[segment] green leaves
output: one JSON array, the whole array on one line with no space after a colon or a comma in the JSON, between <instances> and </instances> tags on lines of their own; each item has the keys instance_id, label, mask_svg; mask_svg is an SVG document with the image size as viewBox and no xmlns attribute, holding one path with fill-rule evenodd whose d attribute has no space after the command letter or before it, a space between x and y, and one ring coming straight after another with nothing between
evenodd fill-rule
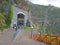
<instances>
[{"instance_id":1,"label":"green leaves","mask_svg":"<svg viewBox=\"0 0 60 45\"><path fill-rule=\"evenodd\" d=\"M4 15L1 13L0 14L0 30L2 31L6 28L5 19Z\"/></svg>"},{"instance_id":2,"label":"green leaves","mask_svg":"<svg viewBox=\"0 0 60 45\"><path fill-rule=\"evenodd\" d=\"M3 25L5 22L5 18L3 14L1 12L0 15L0 25Z\"/></svg>"},{"instance_id":3,"label":"green leaves","mask_svg":"<svg viewBox=\"0 0 60 45\"><path fill-rule=\"evenodd\" d=\"M28 26L24 26L23 29L26 30L28 30L32 28Z\"/></svg>"},{"instance_id":4,"label":"green leaves","mask_svg":"<svg viewBox=\"0 0 60 45\"><path fill-rule=\"evenodd\" d=\"M0 29L2 32L5 28L9 28L11 21L13 14L13 10L12 3L7 3L11 1L12 0L6 0L2 1L2 3L0 5ZM5 12L4 7L5 9L4 5L7 6L4 4L8 4L9 8L7 12L8 12L8 16L7 13L5 16L4 14Z\"/></svg>"},{"instance_id":5,"label":"green leaves","mask_svg":"<svg viewBox=\"0 0 60 45\"><path fill-rule=\"evenodd\" d=\"M48 24L46 31L47 34L49 33L50 35L51 33L55 35L57 34L57 35L60 35L60 8L54 7L52 6L48 9L48 6L36 5L35 4L29 4L29 8L30 8L32 15L34 17L34 16L38 18L36 18L33 20L36 23L42 24L42 23L40 23L40 21L44 21L45 13L46 13L46 8L47 8L48 12L47 12L48 14L47 14L48 15L48 22L50 23ZM40 29L40 31L39 31L40 33L43 32L42 29ZM41 28L41 27L40 27Z\"/></svg>"},{"instance_id":6,"label":"green leaves","mask_svg":"<svg viewBox=\"0 0 60 45\"><path fill-rule=\"evenodd\" d=\"M1 12L0 14L0 20L5 18L4 17L4 16Z\"/></svg>"},{"instance_id":7,"label":"green leaves","mask_svg":"<svg viewBox=\"0 0 60 45\"><path fill-rule=\"evenodd\" d=\"M8 11L8 14L6 18L6 22L7 26L10 26L13 15L13 8L11 4Z\"/></svg>"}]
</instances>

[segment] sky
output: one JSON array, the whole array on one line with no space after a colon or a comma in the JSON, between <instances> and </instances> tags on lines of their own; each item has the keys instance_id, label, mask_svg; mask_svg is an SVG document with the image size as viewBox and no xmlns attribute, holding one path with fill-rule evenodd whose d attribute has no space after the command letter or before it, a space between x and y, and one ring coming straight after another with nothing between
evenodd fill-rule
<instances>
[{"instance_id":1,"label":"sky","mask_svg":"<svg viewBox=\"0 0 60 45\"><path fill-rule=\"evenodd\" d=\"M60 9L60 0L28 0L35 4L44 5L49 5L50 4L56 7L59 7Z\"/></svg>"}]
</instances>

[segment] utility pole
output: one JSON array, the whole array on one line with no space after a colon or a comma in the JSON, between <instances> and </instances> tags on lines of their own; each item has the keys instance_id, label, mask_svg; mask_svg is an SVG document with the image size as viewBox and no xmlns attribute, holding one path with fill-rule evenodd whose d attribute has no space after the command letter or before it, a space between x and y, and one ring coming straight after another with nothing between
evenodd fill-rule
<instances>
[{"instance_id":1,"label":"utility pole","mask_svg":"<svg viewBox=\"0 0 60 45\"><path fill-rule=\"evenodd\" d=\"M45 13L44 18L44 22L43 29L45 35L46 32L47 25L48 19L48 9L47 7Z\"/></svg>"},{"instance_id":2,"label":"utility pole","mask_svg":"<svg viewBox=\"0 0 60 45\"><path fill-rule=\"evenodd\" d=\"M49 23L48 18L48 12L50 7L50 3L47 8L46 6L46 8L44 18L43 23L44 21L43 28L44 34L46 34L46 30Z\"/></svg>"}]
</instances>

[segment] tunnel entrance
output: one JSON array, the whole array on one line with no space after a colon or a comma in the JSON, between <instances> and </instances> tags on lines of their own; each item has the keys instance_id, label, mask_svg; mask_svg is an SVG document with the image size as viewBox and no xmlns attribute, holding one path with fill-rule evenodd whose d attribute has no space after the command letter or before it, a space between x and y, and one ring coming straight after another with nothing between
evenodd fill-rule
<instances>
[{"instance_id":1,"label":"tunnel entrance","mask_svg":"<svg viewBox=\"0 0 60 45\"><path fill-rule=\"evenodd\" d=\"M20 27L24 26L24 14L20 14L22 13L18 14L17 15L17 24L18 28L22 28Z\"/></svg>"}]
</instances>

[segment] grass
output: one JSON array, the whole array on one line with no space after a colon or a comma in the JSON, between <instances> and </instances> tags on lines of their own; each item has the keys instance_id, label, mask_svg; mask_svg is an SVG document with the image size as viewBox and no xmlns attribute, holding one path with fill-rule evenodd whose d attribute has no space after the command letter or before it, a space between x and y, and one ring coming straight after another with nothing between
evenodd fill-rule
<instances>
[{"instance_id":1,"label":"grass","mask_svg":"<svg viewBox=\"0 0 60 45\"><path fill-rule=\"evenodd\" d=\"M26 30L28 30L32 28L28 26L24 26L23 29Z\"/></svg>"}]
</instances>

